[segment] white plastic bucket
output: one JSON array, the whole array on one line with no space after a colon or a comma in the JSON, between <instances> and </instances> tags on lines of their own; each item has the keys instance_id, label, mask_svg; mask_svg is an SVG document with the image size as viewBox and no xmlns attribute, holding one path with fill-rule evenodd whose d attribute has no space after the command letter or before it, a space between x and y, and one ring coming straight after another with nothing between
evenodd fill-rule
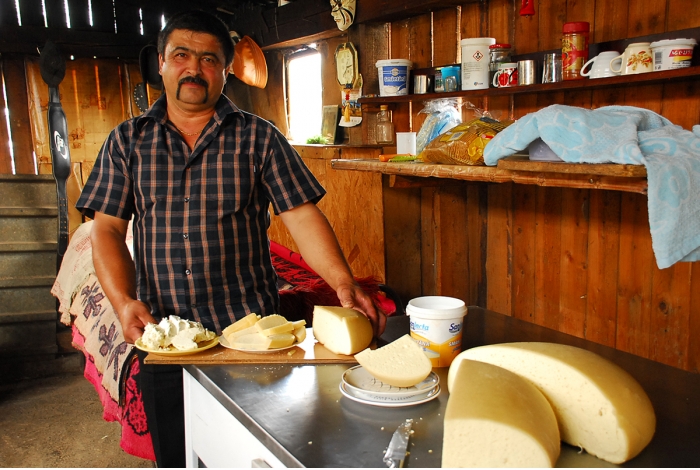
<instances>
[{"instance_id":1,"label":"white plastic bucket","mask_svg":"<svg viewBox=\"0 0 700 470\"><path fill-rule=\"evenodd\" d=\"M405 310L410 319L410 335L423 349L430 359L434 367L448 367L452 361L461 351L463 319L467 312L465 302L455 298L439 296L426 296L410 300Z\"/></svg>"},{"instance_id":2,"label":"white plastic bucket","mask_svg":"<svg viewBox=\"0 0 700 470\"><path fill-rule=\"evenodd\" d=\"M408 84L410 72L412 65L411 61L403 59L390 59L388 60L377 60L376 65L378 70L379 86L380 96L396 96L408 94Z\"/></svg>"},{"instance_id":3,"label":"white plastic bucket","mask_svg":"<svg viewBox=\"0 0 700 470\"><path fill-rule=\"evenodd\" d=\"M462 90L472 90L489 88L490 84L489 69L490 57L489 46L496 43L495 38L469 38L460 41L462 58L461 65L461 86Z\"/></svg>"},{"instance_id":4,"label":"white plastic bucket","mask_svg":"<svg viewBox=\"0 0 700 470\"><path fill-rule=\"evenodd\" d=\"M652 51L653 61L653 71L669 70L681 68L690 67L694 48L697 43L696 39L677 39L673 40L662 40L650 43L650 47Z\"/></svg>"}]
</instances>

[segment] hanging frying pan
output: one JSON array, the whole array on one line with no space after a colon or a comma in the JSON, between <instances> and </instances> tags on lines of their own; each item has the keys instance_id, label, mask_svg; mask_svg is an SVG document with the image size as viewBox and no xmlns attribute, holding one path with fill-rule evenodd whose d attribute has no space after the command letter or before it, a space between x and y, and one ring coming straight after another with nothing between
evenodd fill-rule
<instances>
[{"instance_id":1,"label":"hanging frying pan","mask_svg":"<svg viewBox=\"0 0 700 470\"><path fill-rule=\"evenodd\" d=\"M48 127L53 173L57 186L57 196L59 219L58 228L57 273L61 265L63 257L67 249L69 236L66 182L71 172L71 166L66 116L61 105L58 87L65 75L66 65L56 45L48 40L40 55L40 70L42 78L47 84L49 88L48 117Z\"/></svg>"}]
</instances>

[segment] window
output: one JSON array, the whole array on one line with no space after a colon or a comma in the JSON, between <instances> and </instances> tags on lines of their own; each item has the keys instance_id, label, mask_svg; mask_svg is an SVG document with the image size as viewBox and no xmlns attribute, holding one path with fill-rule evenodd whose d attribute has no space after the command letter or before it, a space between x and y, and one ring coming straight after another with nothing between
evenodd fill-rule
<instances>
[{"instance_id":1,"label":"window","mask_svg":"<svg viewBox=\"0 0 700 470\"><path fill-rule=\"evenodd\" d=\"M306 143L307 139L321 134L322 122L322 94L321 71L321 54L314 49L306 49L305 51L293 54L288 60L288 102L290 140L294 143Z\"/></svg>"}]
</instances>

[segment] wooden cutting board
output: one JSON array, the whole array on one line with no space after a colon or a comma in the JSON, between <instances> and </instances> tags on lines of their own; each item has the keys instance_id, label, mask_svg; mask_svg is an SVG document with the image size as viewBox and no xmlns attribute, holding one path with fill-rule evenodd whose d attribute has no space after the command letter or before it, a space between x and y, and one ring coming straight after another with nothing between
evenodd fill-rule
<instances>
[{"instance_id":1,"label":"wooden cutting board","mask_svg":"<svg viewBox=\"0 0 700 470\"><path fill-rule=\"evenodd\" d=\"M307 328L307 335L305 340L296 346L286 350L267 353L257 353L236 351L225 347L220 344L214 347L198 353L180 356L167 355L160 355L156 353L149 353L145 360L145 364L181 364L210 365L233 364L273 364L277 363L292 364L332 364L341 363L354 364L358 363L353 356L341 355L333 353L315 339L312 328ZM374 343L369 347L375 348Z\"/></svg>"}]
</instances>

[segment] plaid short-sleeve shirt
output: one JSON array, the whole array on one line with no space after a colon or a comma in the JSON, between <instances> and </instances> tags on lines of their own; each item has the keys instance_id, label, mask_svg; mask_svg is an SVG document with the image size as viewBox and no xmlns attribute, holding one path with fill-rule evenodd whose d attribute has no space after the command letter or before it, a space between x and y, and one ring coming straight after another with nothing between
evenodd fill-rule
<instances>
[{"instance_id":1,"label":"plaid short-sleeve shirt","mask_svg":"<svg viewBox=\"0 0 700 470\"><path fill-rule=\"evenodd\" d=\"M269 206L278 214L307 202L317 202L326 193L297 153L274 126L257 116L241 111L224 94L218 101L215 113L191 151L173 125L167 121L165 94L143 115L123 123L113 130L103 146L76 207L89 217L99 212L127 220L133 217L134 247L137 286L139 298L150 305L154 316L176 315L203 323L205 327L219 332L227 325L249 313L270 314L278 309L277 277L271 262L267 231L270 221Z\"/></svg>"}]
</instances>

